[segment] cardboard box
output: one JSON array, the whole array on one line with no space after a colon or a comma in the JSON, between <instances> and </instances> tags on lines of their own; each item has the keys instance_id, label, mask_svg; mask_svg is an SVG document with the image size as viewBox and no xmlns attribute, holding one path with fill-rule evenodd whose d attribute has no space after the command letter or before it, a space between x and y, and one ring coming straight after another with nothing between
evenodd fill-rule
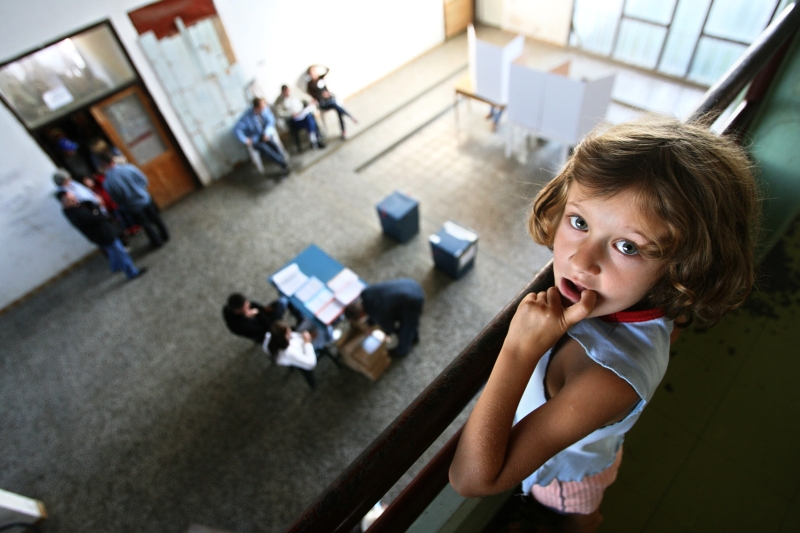
<instances>
[{"instance_id":1,"label":"cardboard box","mask_svg":"<svg viewBox=\"0 0 800 533\"><path fill-rule=\"evenodd\" d=\"M352 369L366 376L373 381L377 380L391 363L391 359L388 355L387 342L387 337L380 329L354 326L349 329L335 344L341 354L344 362Z\"/></svg>"}]
</instances>

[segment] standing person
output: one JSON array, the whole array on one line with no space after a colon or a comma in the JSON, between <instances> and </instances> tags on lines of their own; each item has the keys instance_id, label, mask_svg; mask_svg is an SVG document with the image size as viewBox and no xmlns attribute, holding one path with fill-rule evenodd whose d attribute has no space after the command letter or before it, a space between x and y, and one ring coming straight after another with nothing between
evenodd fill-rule
<instances>
[{"instance_id":1,"label":"standing person","mask_svg":"<svg viewBox=\"0 0 800 533\"><path fill-rule=\"evenodd\" d=\"M83 202L88 201L100 207L104 207L102 197L96 193L92 189L77 181L72 179L71 173L65 169L60 168L54 172L52 177L58 192L63 191L68 191L72 193L79 202Z\"/></svg>"},{"instance_id":2,"label":"standing person","mask_svg":"<svg viewBox=\"0 0 800 533\"><path fill-rule=\"evenodd\" d=\"M125 209L134 221L144 229L152 248L159 248L170 238L168 231L151 196L148 191L148 179L137 167L129 163L118 164L112 154L108 152L98 153L98 158L104 168L105 176L104 188L115 202Z\"/></svg>"},{"instance_id":3,"label":"standing person","mask_svg":"<svg viewBox=\"0 0 800 533\"><path fill-rule=\"evenodd\" d=\"M275 118L266 101L262 98L253 98L252 108L245 112L234 127L233 133L241 143L254 148L263 156L276 163L281 167L283 174L288 174L289 168L282 150L275 140L277 135Z\"/></svg>"},{"instance_id":4,"label":"standing person","mask_svg":"<svg viewBox=\"0 0 800 533\"><path fill-rule=\"evenodd\" d=\"M307 130L310 142L313 148L325 148L325 144L319 133L318 127L313 113L314 109L312 105L307 105L298 98L291 95L290 88L286 85L281 86L281 93L275 102L275 106L276 112L280 118L286 120L296 144L298 151L302 151L299 134L300 130Z\"/></svg>"},{"instance_id":5,"label":"standing person","mask_svg":"<svg viewBox=\"0 0 800 533\"><path fill-rule=\"evenodd\" d=\"M463 431L450 471L450 482L457 492L468 497L502 492L522 482L523 491L563 515L563 531L595 531L602 519L599 508L605 488L615 480L621 459L624 434L634 425L666 372L673 321L709 326L744 302L754 280L753 241L759 210L758 190L745 153L732 140L718 137L706 128L661 117L652 116L591 133L576 148L562 170L535 198L528 225L535 242L552 247L555 285L544 292L527 295L519 305L489 379Z\"/></svg>"},{"instance_id":6,"label":"standing person","mask_svg":"<svg viewBox=\"0 0 800 533\"><path fill-rule=\"evenodd\" d=\"M320 65L311 65L307 70L309 80L307 86L307 93L317 101L319 108L323 111L333 109L336 111L339 119L342 139L346 141L347 136L344 118L346 116L350 118L355 125L359 122L338 103L336 99L327 87L325 78L330 71L330 68Z\"/></svg>"},{"instance_id":7,"label":"standing person","mask_svg":"<svg viewBox=\"0 0 800 533\"><path fill-rule=\"evenodd\" d=\"M362 291L360 299L348 305L345 309L345 317L352 322L358 322L364 319L376 324L387 334L397 333L398 345L389 353L394 357L405 356L419 340L418 327L424 304L424 291L417 281L405 278L401 278L371 285Z\"/></svg>"},{"instance_id":8,"label":"standing person","mask_svg":"<svg viewBox=\"0 0 800 533\"><path fill-rule=\"evenodd\" d=\"M71 224L79 230L86 238L100 247L109 260L110 267L112 272L123 271L129 280L137 278L146 272L146 268L137 269L118 236L117 228L106 214L102 212L96 204L88 201L80 202L71 191L63 190L56 192L56 196L61 203L64 214Z\"/></svg>"}]
</instances>

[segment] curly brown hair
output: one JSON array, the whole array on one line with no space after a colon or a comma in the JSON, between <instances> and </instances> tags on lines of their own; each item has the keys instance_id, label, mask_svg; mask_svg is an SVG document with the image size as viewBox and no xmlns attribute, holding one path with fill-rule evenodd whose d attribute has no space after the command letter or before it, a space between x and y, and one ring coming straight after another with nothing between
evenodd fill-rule
<instances>
[{"instance_id":1,"label":"curly brown hair","mask_svg":"<svg viewBox=\"0 0 800 533\"><path fill-rule=\"evenodd\" d=\"M646 298L648 305L661 308L668 318L707 327L713 325L727 312L743 304L754 282L753 244L759 226L760 196L750 162L743 149L730 139L716 135L703 124L685 124L675 119L649 114L634 121L618 125L598 127L578 145L560 173L542 189L534 200L528 222L530 234L537 243L552 247L571 184L576 183L602 197L610 197L624 190L634 190L642 213L660 219L668 229L666 236L646 235L654 245L640 251L642 256L663 262L663 274Z\"/></svg>"}]
</instances>

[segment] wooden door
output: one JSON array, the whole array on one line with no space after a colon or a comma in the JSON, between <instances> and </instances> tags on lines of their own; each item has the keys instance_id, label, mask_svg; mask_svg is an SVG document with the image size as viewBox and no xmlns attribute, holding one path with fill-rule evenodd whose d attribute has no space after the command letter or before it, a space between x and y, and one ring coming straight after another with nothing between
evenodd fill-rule
<instances>
[{"instance_id":1,"label":"wooden door","mask_svg":"<svg viewBox=\"0 0 800 533\"><path fill-rule=\"evenodd\" d=\"M114 145L119 148L130 162L140 168L148 178L150 192L157 205L165 207L196 188L196 183L174 144L170 140L166 134L166 127L155 113L153 103L139 86L132 86L104 100L90 108L91 113Z\"/></svg>"},{"instance_id":2,"label":"wooden door","mask_svg":"<svg viewBox=\"0 0 800 533\"><path fill-rule=\"evenodd\" d=\"M473 0L444 0L444 4L445 34L447 39L459 34L465 30L469 24L473 22Z\"/></svg>"}]
</instances>

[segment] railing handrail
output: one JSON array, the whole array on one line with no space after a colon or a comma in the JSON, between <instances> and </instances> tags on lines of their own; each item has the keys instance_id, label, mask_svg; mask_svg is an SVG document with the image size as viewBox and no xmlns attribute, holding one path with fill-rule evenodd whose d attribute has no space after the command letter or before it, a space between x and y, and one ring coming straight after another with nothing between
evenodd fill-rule
<instances>
[{"instance_id":1,"label":"railing handrail","mask_svg":"<svg viewBox=\"0 0 800 533\"><path fill-rule=\"evenodd\" d=\"M528 293L546 290L553 282L551 261L503 309L453 361L320 495L288 529L286 533L349 533L370 508L389 490L452 422L479 391L488 378L506 335L510 322L519 303ZM786 7L716 84L707 91L703 101L686 121L694 122L724 110L784 43L800 26L800 9L793 3ZM423 499L430 501L447 483L446 473L457 442L456 434L418 476L430 482L420 483L415 479L411 484L427 486ZM391 531L404 531L424 509L418 501L402 511L392 505L370 528L370 533L385 533ZM397 500L410 501L405 496L413 491L410 484Z\"/></svg>"},{"instance_id":2,"label":"railing handrail","mask_svg":"<svg viewBox=\"0 0 800 533\"><path fill-rule=\"evenodd\" d=\"M520 301L530 292L544 290L553 283L551 263L547 264L533 279L427 387L321 494L289 528L286 532L348 533L368 511L416 461L459 414L485 383L504 340L511 320Z\"/></svg>"}]
</instances>

